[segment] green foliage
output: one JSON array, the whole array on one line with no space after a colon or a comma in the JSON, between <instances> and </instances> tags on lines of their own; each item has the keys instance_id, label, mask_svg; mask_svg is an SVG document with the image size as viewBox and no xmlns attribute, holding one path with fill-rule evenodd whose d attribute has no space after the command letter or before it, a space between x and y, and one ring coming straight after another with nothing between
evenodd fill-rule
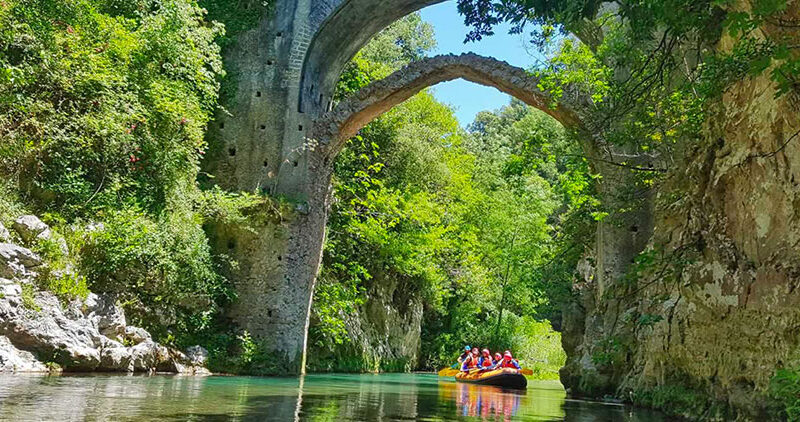
<instances>
[{"instance_id":1,"label":"green foliage","mask_svg":"<svg viewBox=\"0 0 800 422\"><path fill-rule=\"evenodd\" d=\"M281 375L296 374L299 369L300 362L293 361L286 356L276 352L271 352L269 347L251 336L248 331L237 334L229 332L223 334L217 333L215 337L206 339L209 347L209 369L215 372L224 373L259 375Z\"/></svg>"},{"instance_id":2,"label":"green foliage","mask_svg":"<svg viewBox=\"0 0 800 422\"><path fill-rule=\"evenodd\" d=\"M530 368L533 372L532 377L536 379L559 379L559 369L564 366L566 355L561 345L561 333L554 331L549 321L538 321L529 316L521 317L514 325L514 337L509 347L513 349L517 356L524 357L520 362L523 367Z\"/></svg>"},{"instance_id":3,"label":"green foliage","mask_svg":"<svg viewBox=\"0 0 800 422\"><path fill-rule=\"evenodd\" d=\"M785 368L777 370L770 380L769 391L769 396L780 405L782 415L789 420L796 420L800 419L800 371L796 368Z\"/></svg>"},{"instance_id":4,"label":"green foliage","mask_svg":"<svg viewBox=\"0 0 800 422\"><path fill-rule=\"evenodd\" d=\"M585 44L577 43L570 39L566 39L562 43L558 52L550 61L545 69L536 72L536 76L540 77L539 88L550 93L556 103L563 97L565 88L573 89L572 95L581 94L588 96L596 103L600 103L610 93L610 82L612 78L612 70L603 64L593 52Z\"/></svg>"},{"instance_id":5,"label":"green foliage","mask_svg":"<svg viewBox=\"0 0 800 422\"><path fill-rule=\"evenodd\" d=\"M61 300L63 305L75 299L85 300L90 292L88 287L86 277L69 272L65 272L58 274L51 274L38 283L39 287L52 293Z\"/></svg>"},{"instance_id":6,"label":"green foliage","mask_svg":"<svg viewBox=\"0 0 800 422\"><path fill-rule=\"evenodd\" d=\"M391 302L402 314L412 297L422 301L424 311L421 368L430 369L451 364L465 343L483 345L499 350L511 348L543 378L555 378L564 358L559 337L542 318L560 319L559 302L567 299L575 265L594 223L586 218L598 206L587 164L577 143L552 119L517 102L497 112L481 114L467 132L461 128L450 110L425 91L371 122L351 141L336 160L334 178L335 195L323 260L323 266L312 309L310 368L326 370L386 370L386 363L357 349L361 343L350 341L347 320L364 311L366 301L379 300L377 284L391 282L399 286ZM336 96L343 98L421 54L406 45L430 46L418 17L414 16L381 34L356 56L340 79Z\"/></svg>"},{"instance_id":7,"label":"green foliage","mask_svg":"<svg viewBox=\"0 0 800 422\"><path fill-rule=\"evenodd\" d=\"M656 386L631 393L632 402L637 405L660 409L668 415L691 419L718 420L731 420L730 415L726 414L727 410L725 403L718 403L711 400L708 395L701 390L675 383Z\"/></svg>"},{"instance_id":8,"label":"green foliage","mask_svg":"<svg viewBox=\"0 0 800 422\"><path fill-rule=\"evenodd\" d=\"M423 22L419 13L414 13L394 23L380 33L357 54L346 66L337 85L335 97L340 99L352 94L373 81L381 79L412 61L424 57L426 52L432 50L436 45L432 25Z\"/></svg>"},{"instance_id":9,"label":"green foliage","mask_svg":"<svg viewBox=\"0 0 800 422\"><path fill-rule=\"evenodd\" d=\"M223 24L225 28L225 35L219 40L219 45L226 46L234 42L236 36L242 32L254 28L266 15L272 11L273 2L265 0L246 0L242 1L222 0L199 0L197 4L207 10L209 19Z\"/></svg>"},{"instance_id":10,"label":"green foliage","mask_svg":"<svg viewBox=\"0 0 800 422\"><path fill-rule=\"evenodd\" d=\"M205 20L205 12L192 0L75 0L11 0L0 3L0 176L0 219L7 221L27 211L41 215L53 227L54 237L33 246L49 265L37 281L38 286L56 293L62 301L85 297L89 288L100 293L115 293L126 309L131 322L151 330L158 340L182 346L217 327L220 309L232 296L230 283L219 275L220 260L212 257L202 225L208 222L245 220L244 211L263 200L246 195L227 195L217 191L201 192L196 185L199 162L207 147L204 140L206 124L217 107L218 79L224 75L218 42L224 31L220 24ZM61 249L63 239L70 247L69 257Z\"/></svg>"},{"instance_id":11,"label":"green foliage","mask_svg":"<svg viewBox=\"0 0 800 422\"><path fill-rule=\"evenodd\" d=\"M711 105L735 82L767 73L774 83L776 96L798 91L799 56L793 53L798 40L785 30L791 26L781 16L787 9L787 0L759 0L749 3L749 9L727 0L625 0L616 2L616 7L604 9L600 7L605 1L568 0L560 2L516 0L459 0L459 9L472 29L467 40L476 40L491 33L499 23L508 22L516 33L532 27L533 41L541 47L559 45L556 54L532 71L541 78L540 87L552 93L556 100L577 95L592 101L586 119L594 129L602 130L604 140L617 146L631 156L639 155L634 162L627 162L625 158L613 159L615 165L630 169L637 182L607 203L624 204L595 212L598 221L610 216L613 221L640 207L646 198L642 194L658 184L671 165L676 151L686 151L680 145L697 141ZM583 43L577 43L568 33L575 34Z\"/></svg>"},{"instance_id":12,"label":"green foliage","mask_svg":"<svg viewBox=\"0 0 800 422\"><path fill-rule=\"evenodd\" d=\"M21 202L17 191L8 180L0 180L0 223L3 223L7 227L9 227L13 216L23 215L27 213L26 208Z\"/></svg>"},{"instance_id":13,"label":"green foliage","mask_svg":"<svg viewBox=\"0 0 800 422\"><path fill-rule=\"evenodd\" d=\"M147 329L162 340L189 335L196 330L202 330L206 324L199 316L212 314L233 297L232 286L219 276L204 233L193 213L183 215L175 213L154 219L141 211L127 209L106 214L103 228L87 233L81 253L80 272L89 278L92 290L117 294L131 320Z\"/></svg>"},{"instance_id":14,"label":"green foliage","mask_svg":"<svg viewBox=\"0 0 800 422\"><path fill-rule=\"evenodd\" d=\"M593 348L593 352L591 357L594 364L603 367L623 366L628 360L631 349L630 340L617 336L608 336L596 342Z\"/></svg>"},{"instance_id":15,"label":"green foliage","mask_svg":"<svg viewBox=\"0 0 800 422\"><path fill-rule=\"evenodd\" d=\"M35 299L35 289L33 285L28 283L22 283L21 286L21 302L24 308L37 312L41 311L41 307L36 304Z\"/></svg>"},{"instance_id":16,"label":"green foliage","mask_svg":"<svg viewBox=\"0 0 800 422\"><path fill-rule=\"evenodd\" d=\"M642 314L636 321L637 325L641 327L650 327L663 320L663 316L654 314Z\"/></svg>"},{"instance_id":17,"label":"green foliage","mask_svg":"<svg viewBox=\"0 0 800 422\"><path fill-rule=\"evenodd\" d=\"M218 46L213 42L221 31L219 26L204 23L201 9L189 1L141 2L139 6L148 13L108 14L102 11L117 11L116 2L34 0L5 2L0 17L0 66L5 76L0 85L0 131L4 136L0 154L0 172L18 183L24 194L41 208L56 211L68 218L80 216L91 217L106 207L135 202L150 210L161 210L185 180L193 180L200 154L204 147L204 127L215 106L218 86L217 78L222 72Z\"/></svg>"},{"instance_id":18,"label":"green foliage","mask_svg":"<svg viewBox=\"0 0 800 422\"><path fill-rule=\"evenodd\" d=\"M540 210L539 214L547 217L547 224L554 227L553 231L538 239L522 239L528 247L534 246L541 249L541 256L526 263L521 276L527 291L537 292L534 297L523 295L521 302L527 302L540 315L557 321L560 317L558 306L568 300L577 262L591 241L595 221L590 217L598 211L599 203L594 192L594 179L590 173L589 164L577 142L549 117L538 111L531 110L518 101L513 101L511 105L495 113L480 113L471 127L470 149L479 156L480 176L488 186L510 188L510 195L517 198L519 209L533 210L532 206L548 202L529 194L531 180L546 181L552 191L549 206L558 206L550 211ZM513 216L506 225L518 218ZM497 238L510 238L502 234Z\"/></svg>"}]
</instances>

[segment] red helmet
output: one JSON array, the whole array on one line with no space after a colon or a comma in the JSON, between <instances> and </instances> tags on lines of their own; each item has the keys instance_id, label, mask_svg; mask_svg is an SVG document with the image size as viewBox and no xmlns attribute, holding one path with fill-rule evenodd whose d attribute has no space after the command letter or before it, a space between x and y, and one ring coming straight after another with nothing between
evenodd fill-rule
<instances>
[{"instance_id":1,"label":"red helmet","mask_svg":"<svg viewBox=\"0 0 800 422\"><path fill-rule=\"evenodd\" d=\"M483 349L482 354L486 356L490 356L490 351L487 349Z\"/></svg>"},{"instance_id":2,"label":"red helmet","mask_svg":"<svg viewBox=\"0 0 800 422\"><path fill-rule=\"evenodd\" d=\"M506 350L504 354L504 358L508 359L512 359L512 355L510 351Z\"/></svg>"},{"instance_id":3,"label":"red helmet","mask_svg":"<svg viewBox=\"0 0 800 422\"><path fill-rule=\"evenodd\" d=\"M472 354L477 355L479 354L479 349L477 347L472 349Z\"/></svg>"},{"instance_id":4,"label":"red helmet","mask_svg":"<svg viewBox=\"0 0 800 422\"><path fill-rule=\"evenodd\" d=\"M499 353L495 353L494 357L496 361L497 360L500 360L502 357L503 356Z\"/></svg>"}]
</instances>

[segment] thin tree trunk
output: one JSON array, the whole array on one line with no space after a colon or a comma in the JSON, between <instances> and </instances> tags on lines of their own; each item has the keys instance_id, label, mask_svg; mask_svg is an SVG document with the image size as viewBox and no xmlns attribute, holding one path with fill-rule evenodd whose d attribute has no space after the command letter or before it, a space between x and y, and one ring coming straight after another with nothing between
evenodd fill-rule
<instances>
[{"instance_id":1,"label":"thin tree trunk","mask_svg":"<svg viewBox=\"0 0 800 422\"><path fill-rule=\"evenodd\" d=\"M499 307L499 311L494 336L494 340L496 344L499 339L499 333L502 322L502 318L504 309L504 305L506 297L506 289L510 275L510 272L512 261L510 258L507 262L504 276L501 284L501 288L502 292ZM510 246L509 251L513 253L513 250L517 234L517 230L513 233Z\"/></svg>"}]
</instances>

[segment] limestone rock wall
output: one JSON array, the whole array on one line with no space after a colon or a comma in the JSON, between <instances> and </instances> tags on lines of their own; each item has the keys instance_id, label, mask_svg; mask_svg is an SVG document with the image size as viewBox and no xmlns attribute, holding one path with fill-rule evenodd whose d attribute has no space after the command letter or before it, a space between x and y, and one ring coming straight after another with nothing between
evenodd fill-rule
<instances>
[{"instance_id":1,"label":"limestone rock wall","mask_svg":"<svg viewBox=\"0 0 800 422\"><path fill-rule=\"evenodd\" d=\"M416 369L421 342L420 338L423 313L422 299L404 287L404 281L395 276L383 274L379 271L371 271L374 277L370 280L366 293L367 299L353 315L344 315L349 338L351 342L335 349L332 354L328 348L311 345L309 352L309 369L315 371L352 371L356 370L373 372L388 371L410 371ZM348 366L337 366L343 362Z\"/></svg>"},{"instance_id":2,"label":"limestone rock wall","mask_svg":"<svg viewBox=\"0 0 800 422\"><path fill-rule=\"evenodd\" d=\"M75 298L67 302L46 291L38 291L37 281L42 274L51 271L45 261L32 250L15 243L6 243L18 239L27 244L34 243L40 239L53 237L50 228L34 215L25 215L17 219L13 227L17 237L12 237L8 230L0 230L0 335L0 372L47 372L57 368L70 371L169 372L208 374L204 366L207 352L198 345L185 354L154 342L149 333L140 328L127 325L123 309L112 297L89 294L85 299ZM68 254L66 243L62 243L64 253Z\"/></svg>"},{"instance_id":3,"label":"limestone rock wall","mask_svg":"<svg viewBox=\"0 0 800 422\"><path fill-rule=\"evenodd\" d=\"M678 164L656 198L655 229L649 248L655 259L651 267L634 285L618 290L619 295L598 290L596 264L590 256L581 268L585 278L576 287L577 300L565 313L563 341L569 358L561 377L574 393L594 395L614 394L650 405L655 394L686 405L671 410L690 416L724 420L764 420L770 416L766 391L777 368L800 364L800 206L800 96L795 92L775 99L775 87L767 74L731 85L712 110L700 142L686 147L679 156ZM723 39L720 48L725 48L731 41Z\"/></svg>"}]
</instances>

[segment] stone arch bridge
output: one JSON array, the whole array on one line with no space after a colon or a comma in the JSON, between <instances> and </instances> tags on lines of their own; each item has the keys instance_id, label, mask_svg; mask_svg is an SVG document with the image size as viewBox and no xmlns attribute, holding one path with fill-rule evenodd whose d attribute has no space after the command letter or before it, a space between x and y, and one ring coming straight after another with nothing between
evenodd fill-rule
<instances>
[{"instance_id":1,"label":"stone arch bridge","mask_svg":"<svg viewBox=\"0 0 800 422\"><path fill-rule=\"evenodd\" d=\"M235 258L239 265L232 275L239 297L230 314L239 326L263 341L275 353L285 359L288 372L304 371L306 342L312 294L320 262L330 195L330 179L333 162L346 140L372 119L427 87L440 82L460 78L499 89L547 113L578 134L588 157L614 153L602 145L602 135L580 116L591 104L570 90L554 109L551 98L537 88L537 80L525 71L496 60L475 55L441 56L425 59L371 85L334 107L330 98L343 67L377 32L405 15L442 0L275 0L273 12L265 15L256 27L242 34L225 53L225 60L237 79L237 92L208 129L214 144L223 146L208 157L205 167L222 188L232 191L256 191L289 199L295 210L283 219L260 223L256 230L225 226L213 228L213 247ZM619 276L648 240L651 225L645 212L627 217L636 220L636 230L628 230L626 224L599 224L596 247L598 283L602 285L604 278ZM600 160L594 168L604 176L601 192L610 195L625 178L625 172ZM579 327L583 322L580 316L575 318Z\"/></svg>"}]
</instances>

